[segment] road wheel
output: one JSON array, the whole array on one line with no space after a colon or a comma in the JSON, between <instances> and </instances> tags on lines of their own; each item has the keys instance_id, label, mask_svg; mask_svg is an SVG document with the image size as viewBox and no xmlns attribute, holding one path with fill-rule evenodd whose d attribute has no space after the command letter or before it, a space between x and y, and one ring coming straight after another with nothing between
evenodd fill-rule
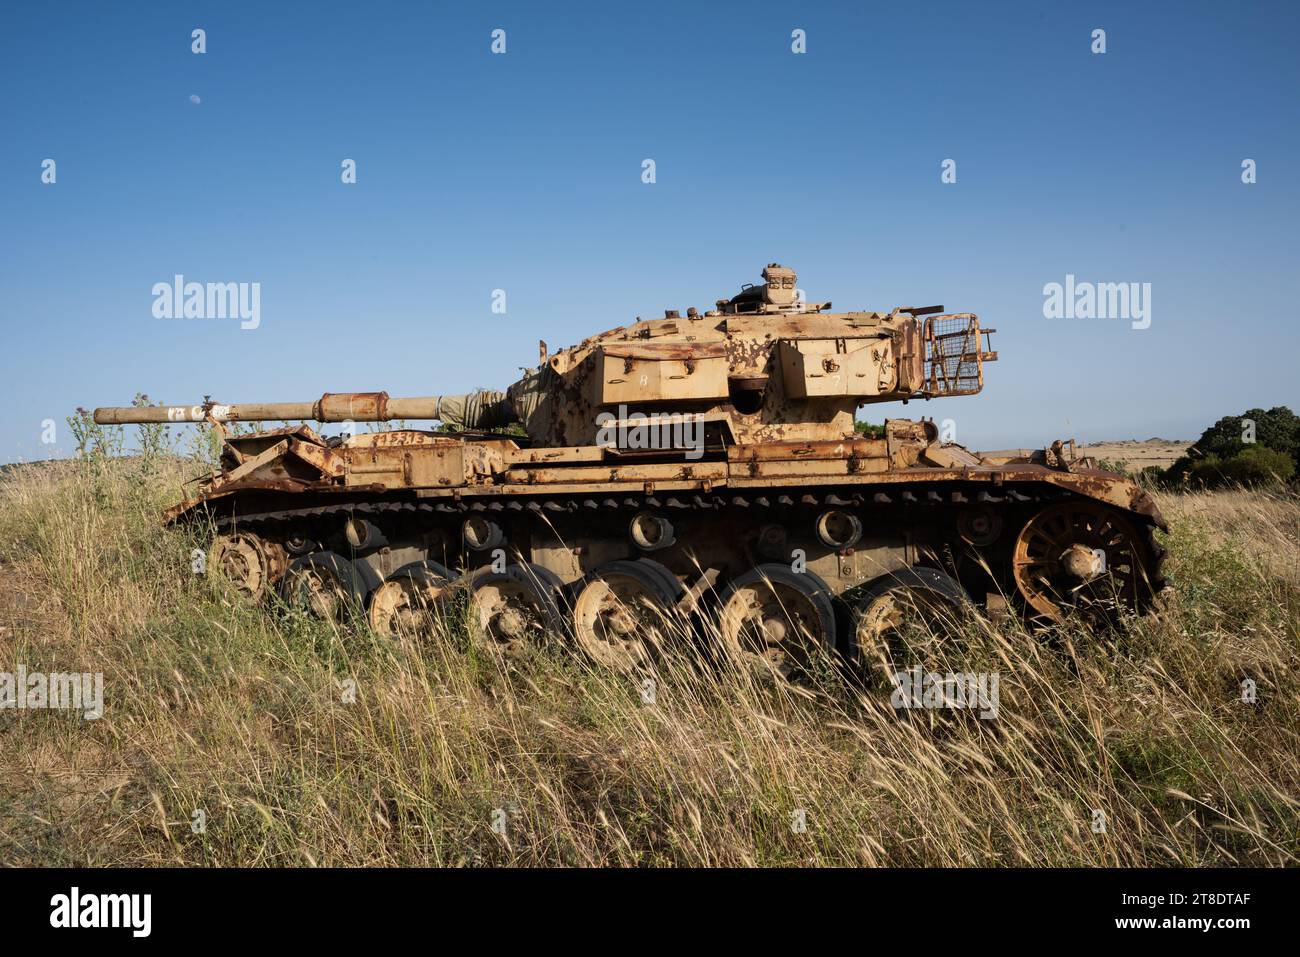
<instances>
[{"instance_id":1,"label":"road wheel","mask_svg":"<svg viewBox=\"0 0 1300 957\"><path fill-rule=\"evenodd\" d=\"M513 656L519 654L528 646L540 644L548 634L559 630L561 619L557 597L561 583L554 575L539 565L525 563L510 565L501 573L485 568L473 573L466 583L470 595L472 611L471 627L476 630L476 636L489 646Z\"/></svg>"},{"instance_id":2,"label":"road wheel","mask_svg":"<svg viewBox=\"0 0 1300 957\"><path fill-rule=\"evenodd\" d=\"M817 655L832 652L835 646L835 619L830 590L823 580L812 572L795 573L787 564L769 563L757 566L731 582L721 597L720 624L721 636L726 647L747 663L785 678L791 678L805 672Z\"/></svg>"},{"instance_id":3,"label":"road wheel","mask_svg":"<svg viewBox=\"0 0 1300 957\"><path fill-rule=\"evenodd\" d=\"M942 665L953 648L970 607L969 598L958 582L939 570L923 567L910 567L886 575L865 586L854 606L851 657L864 676L890 682L896 674L916 665L934 669Z\"/></svg>"},{"instance_id":4,"label":"road wheel","mask_svg":"<svg viewBox=\"0 0 1300 957\"><path fill-rule=\"evenodd\" d=\"M350 607L360 605L362 596L357 575L350 562L333 551L321 551L300 557L291 563L282 581L281 594L288 606L305 610L317 618L336 622L345 620Z\"/></svg>"},{"instance_id":5,"label":"road wheel","mask_svg":"<svg viewBox=\"0 0 1300 957\"><path fill-rule=\"evenodd\" d=\"M426 639L434 637L440 613L440 599L454 576L447 568L435 562L425 561L410 564L398 569L370 594L367 620L375 633L385 637L397 638L411 636Z\"/></svg>"},{"instance_id":6,"label":"road wheel","mask_svg":"<svg viewBox=\"0 0 1300 957\"><path fill-rule=\"evenodd\" d=\"M684 591L680 583L661 563L643 558L610 562L589 575L574 604L573 617L575 636L580 647L599 665L621 672L629 672L648 661L652 652L666 643L673 626L673 610Z\"/></svg>"}]
</instances>

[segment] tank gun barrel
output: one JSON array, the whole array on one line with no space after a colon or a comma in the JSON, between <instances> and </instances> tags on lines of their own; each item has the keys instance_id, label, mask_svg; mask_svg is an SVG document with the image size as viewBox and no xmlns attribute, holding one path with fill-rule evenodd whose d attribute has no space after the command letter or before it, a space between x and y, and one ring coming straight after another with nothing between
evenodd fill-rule
<instances>
[{"instance_id":1,"label":"tank gun barrel","mask_svg":"<svg viewBox=\"0 0 1300 957\"><path fill-rule=\"evenodd\" d=\"M299 420L313 420L317 422L373 422L400 419L439 419L464 405L466 396L427 396L391 399L385 391L364 393L327 393L315 402L221 404L209 401L190 406L101 407L94 410L94 422L101 424L193 423L211 420L221 423Z\"/></svg>"}]
</instances>

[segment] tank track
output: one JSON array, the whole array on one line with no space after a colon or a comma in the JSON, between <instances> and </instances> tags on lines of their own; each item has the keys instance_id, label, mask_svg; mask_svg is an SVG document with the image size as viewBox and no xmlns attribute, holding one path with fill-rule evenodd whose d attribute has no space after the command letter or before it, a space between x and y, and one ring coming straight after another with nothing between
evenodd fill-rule
<instances>
[{"instance_id":1,"label":"tank track","mask_svg":"<svg viewBox=\"0 0 1300 957\"><path fill-rule=\"evenodd\" d=\"M685 495L604 496L548 494L502 500L484 496L433 502L352 499L336 504L211 516L219 531L239 527L264 534L279 525L334 516L346 517L455 516L531 513L545 515L624 512L630 514L647 509L671 510L680 513L731 509L762 510L776 515L791 508L885 508L905 525L923 517L917 510L975 505L1009 506L1048 505L1078 497L1057 488L1004 486L990 492L985 484L964 490L948 488L944 493L920 483L908 487L902 483L886 491L863 492L861 486L836 488L817 494L802 491L755 494L741 491ZM1116 507L1116 511L1128 516L1143 534L1144 564L1152 597L1169 585L1163 573L1166 551L1155 538L1155 526L1143 517Z\"/></svg>"}]
</instances>

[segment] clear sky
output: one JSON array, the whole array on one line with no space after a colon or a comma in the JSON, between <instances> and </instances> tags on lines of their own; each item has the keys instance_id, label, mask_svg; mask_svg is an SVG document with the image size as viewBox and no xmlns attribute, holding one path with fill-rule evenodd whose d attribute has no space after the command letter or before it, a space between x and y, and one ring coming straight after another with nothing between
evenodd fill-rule
<instances>
[{"instance_id":1,"label":"clear sky","mask_svg":"<svg viewBox=\"0 0 1300 957\"><path fill-rule=\"evenodd\" d=\"M980 314L1001 354L979 397L863 409L861 418L920 414L956 420L958 440L979 449L1041 444L1052 439L1191 438L1219 416L1283 403L1300 410L1300 326L1295 297L1300 179L1300 5L1293 3L343 3L53 3L0 5L0 462L69 452L63 418L79 405L127 404L137 390L169 403L310 400L326 391L381 390L409 396L505 385L536 360L538 338L557 348L629 320L729 297L771 260L796 267L808 297L853 309L936 304ZM153 285L180 274L193 281L261 283L260 322L155 319ZM1113 319L1045 319L1043 287L1073 274L1078 281L1151 283L1151 327ZM58 443L41 444L44 419L58 420ZM491 31L506 30L506 54L491 53ZM207 53L191 53L193 29L206 30ZM506 315L491 312L493 289L506 290ZM1257 162L1257 183L1242 184L1242 160ZM356 160L357 183L341 183L343 160ZM792 53L792 30L806 30L806 54ZM42 160L56 160L56 183L42 184ZM956 161L957 182L940 182L943 160ZM1095 28L1106 30L1106 53L1091 53ZM642 183L642 160L655 160L656 183Z\"/></svg>"}]
</instances>

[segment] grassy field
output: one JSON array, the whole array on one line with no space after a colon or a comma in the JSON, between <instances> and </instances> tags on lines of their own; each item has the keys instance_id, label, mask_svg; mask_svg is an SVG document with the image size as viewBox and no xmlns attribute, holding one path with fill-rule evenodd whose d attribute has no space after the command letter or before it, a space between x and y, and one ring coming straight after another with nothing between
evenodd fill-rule
<instances>
[{"instance_id":1,"label":"grassy field","mask_svg":"<svg viewBox=\"0 0 1300 957\"><path fill-rule=\"evenodd\" d=\"M1280 494L1237 492L1159 496L1173 529L1166 542L1176 594L1160 616L1136 622L1123 634L1093 635L1077 625L1034 636L1015 626L973 622L961 663L1001 675L999 716L893 710L887 690L854 691L830 671L810 687L775 687L734 670L701 668L692 653L669 657L656 677L653 705L630 679L598 672L560 645L514 663L481 654L460 627L436 644L387 643L360 627L338 628L284 612L247 610L190 569L191 540L158 526L158 511L177 499L178 466L167 459L136 459L26 466L0 474L0 670L104 672L105 714L98 721L59 711L0 711L0 862L13 865L1291 865L1300 857L1300 702L1297 673L1300 614L1300 501ZM1246 677L1257 683L1257 701L1241 700Z\"/></svg>"},{"instance_id":2,"label":"grassy field","mask_svg":"<svg viewBox=\"0 0 1300 957\"><path fill-rule=\"evenodd\" d=\"M1114 442L1096 443L1080 446L1079 453L1123 468L1132 473L1139 473L1142 469L1153 466L1166 469L1186 453L1192 443L1187 441L1170 441L1158 439L1149 439L1144 441L1132 440Z\"/></svg>"}]
</instances>

